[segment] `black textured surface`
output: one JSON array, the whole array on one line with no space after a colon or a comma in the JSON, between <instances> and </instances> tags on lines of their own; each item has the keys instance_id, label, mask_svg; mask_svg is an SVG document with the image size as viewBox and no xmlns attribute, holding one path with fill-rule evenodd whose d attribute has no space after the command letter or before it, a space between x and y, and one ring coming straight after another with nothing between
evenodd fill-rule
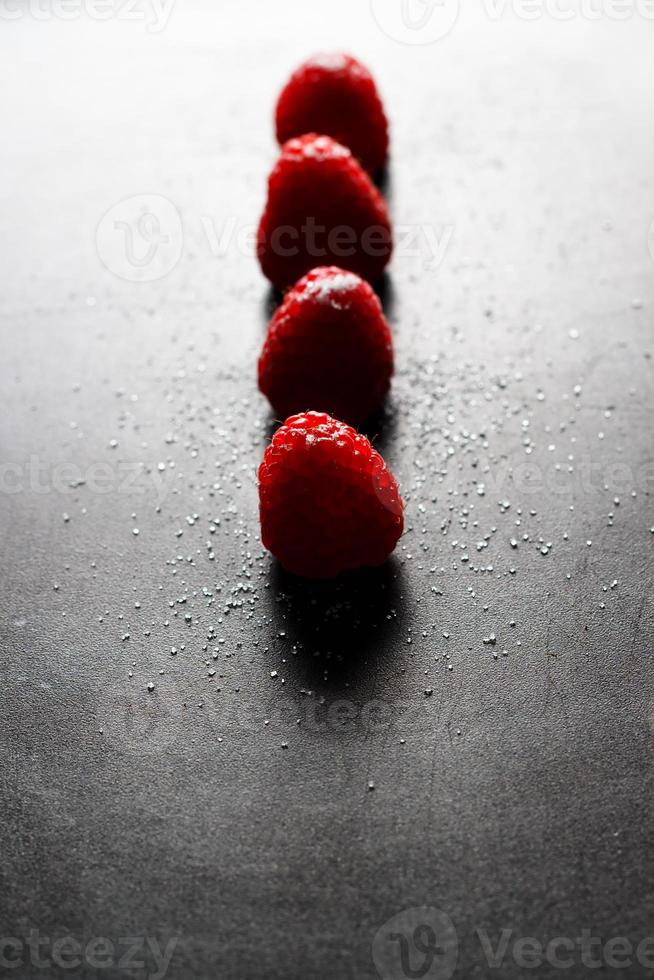
<instances>
[{"instance_id":1,"label":"black textured surface","mask_svg":"<svg viewBox=\"0 0 654 980\"><path fill-rule=\"evenodd\" d=\"M466 10L448 37L425 47L399 44L380 31L367 3L250 2L175 6L164 30L150 32L143 20L38 19L28 10L2 27L2 376L0 529L2 562L0 935L20 938L31 931L58 938L133 937L175 942L170 978L374 978L374 937L386 921L407 909L433 905L451 918L459 939L458 977L559 975L550 963L525 971L510 952L518 937L626 937L635 944L653 933L652 780L652 325L654 266L647 242L654 201L650 20L493 20ZM289 580L263 555L258 538L255 473L272 421L255 387L255 363L271 299L244 236L258 219L274 154L271 115L275 93L304 54L333 47L353 50L375 71L392 123L392 162L387 190L403 244L390 267L385 299L396 340L397 375L387 413L371 433L399 478L407 503L407 532L393 561L377 574L317 588ZM164 195L180 214L182 235L164 210L161 231L182 254L168 275L145 284L120 278L123 210L99 221L118 201L141 194ZM153 966L129 972L114 955L108 968L36 966L23 947L23 963L7 976L152 976ZM644 964L589 969L577 954L568 976L647 977ZM514 931L501 969L485 962L478 929L496 945L503 929ZM451 232L441 263L431 263L428 243ZM449 977L453 951L448 948L427 977ZM412 254L401 227L412 226L419 254Z\"/></svg>"}]
</instances>

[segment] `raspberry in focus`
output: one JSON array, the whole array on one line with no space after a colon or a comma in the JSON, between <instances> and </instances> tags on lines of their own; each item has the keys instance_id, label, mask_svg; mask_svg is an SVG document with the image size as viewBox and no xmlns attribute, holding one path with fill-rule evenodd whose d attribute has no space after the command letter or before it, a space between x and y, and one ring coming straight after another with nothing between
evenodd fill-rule
<instances>
[{"instance_id":1,"label":"raspberry in focus","mask_svg":"<svg viewBox=\"0 0 654 980\"><path fill-rule=\"evenodd\" d=\"M378 280L390 258L392 250L392 233L387 207L380 193L348 149L327 136L312 133L287 141L268 181L268 198L257 232L257 254L264 274L279 290L290 286L317 265L336 265L356 273L371 283Z\"/></svg>"},{"instance_id":2,"label":"raspberry in focus","mask_svg":"<svg viewBox=\"0 0 654 980\"><path fill-rule=\"evenodd\" d=\"M329 578L346 571L382 564L394 549L403 531L403 505L395 478L368 440L349 426L323 413L309 412L290 417L275 434L265 453L259 471L260 520L263 544L290 573L313 578Z\"/></svg>"},{"instance_id":3,"label":"raspberry in focus","mask_svg":"<svg viewBox=\"0 0 654 980\"><path fill-rule=\"evenodd\" d=\"M282 144L291 138L311 132L324 133L348 148L369 173L374 174L382 170L386 162L388 153L388 122L373 77L365 66L349 55L337 53L316 56L306 61L295 71L282 91L277 104L275 115L277 140Z\"/></svg>"},{"instance_id":4,"label":"raspberry in focus","mask_svg":"<svg viewBox=\"0 0 654 980\"><path fill-rule=\"evenodd\" d=\"M389 389L393 370L392 336L379 300L370 285L355 274L333 266L314 269L289 290L271 320L258 365L259 388L268 398L280 419L312 407L354 425L361 423L380 407Z\"/></svg>"}]
</instances>

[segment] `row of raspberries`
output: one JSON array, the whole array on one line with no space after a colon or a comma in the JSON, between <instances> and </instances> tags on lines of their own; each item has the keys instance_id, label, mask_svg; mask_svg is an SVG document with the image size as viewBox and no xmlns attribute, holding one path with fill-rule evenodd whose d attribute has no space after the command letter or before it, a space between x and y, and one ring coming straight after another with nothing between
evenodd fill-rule
<instances>
[{"instance_id":1,"label":"row of raspberries","mask_svg":"<svg viewBox=\"0 0 654 980\"><path fill-rule=\"evenodd\" d=\"M361 567L381 565L392 551L403 531L403 506L396 480L367 438L355 430L379 409L389 389L393 370L392 336L378 297L370 284L378 282L392 253L392 230L385 201L372 180L387 164L389 126L373 79L367 69L351 56L338 54L311 58L293 74L276 103L276 130L282 153L268 181L268 199L258 228L257 253L264 274L278 290L287 290L269 325L258 365L259 386L284 424L276 431L258 472L262 542L290 573L321 579Z\"/></svg>"}]
</instances>

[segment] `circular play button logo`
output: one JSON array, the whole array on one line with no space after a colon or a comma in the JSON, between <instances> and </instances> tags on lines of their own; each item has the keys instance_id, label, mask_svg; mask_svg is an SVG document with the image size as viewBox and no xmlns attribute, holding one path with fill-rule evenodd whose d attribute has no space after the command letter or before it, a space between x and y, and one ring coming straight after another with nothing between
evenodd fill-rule
<instances>
[{"instance_id":1,"label":"circular play button logo","mask_svg":"<svg viewBox=\"0 0 654 980\"><path fill-rule=\"evenodd\" d=\"M371 8L372 14L378 25L386 35L397 42L409 45L428 45L445 37L453 28L459 13L459 0L371 0Z\"/></svg>"},{"instance_id":2,"label":"circular play button logo","mask_svg":"<svg viewBox=\"0 0 654 980\"><path fill-rule=\"evenodd\" d=\"M456 968L458 956L458 939L455 927L450 917L439 908L422 906L408 909L389 919L376 933L372 946L372 957L381 980L450 980Z\"/></svg>"},{"instance_id":3,"label":"circular play button logo","mask_svg":"<svg viewBox=\"0 0 654 980\"><path fill-rule=\"evenodd\" d=\"M149 282L163 278L171 272L181 257L183 244L182 222L178 210L171 201L161 195L141 194L122 200L107 211L97 226L96 235L96 247L98 255L106 268L120 278L132 282Z\"/></svg>"}]
</instances>

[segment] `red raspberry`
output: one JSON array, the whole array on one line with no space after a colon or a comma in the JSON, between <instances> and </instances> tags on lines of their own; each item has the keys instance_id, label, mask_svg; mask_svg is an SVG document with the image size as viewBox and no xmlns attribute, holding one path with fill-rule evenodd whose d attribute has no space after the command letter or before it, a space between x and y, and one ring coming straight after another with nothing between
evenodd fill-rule
<instances>
[{"instance_id":1,"label":"red raspberry","mask_svg":"<svg viewBox=\"0 0 654 980\"><path fill-rule=\"evenodd\" d=\"M393 370L392 337L378 298L368 283L353 273L332 266L314 269L289 291L271 320L258 365L259 388L268 398L275 411L282 419L311 406L353 424L359 424L379 408L388 391Z\"/></svg>"},{"instance_id":2,"label":"red raspberry","mask_svg":"<svg viewBox=\"0 0 654 980\"><path fill-rule=\"evenodd\" d=\"M275 434L265 453L259 472L260 512L263 543L291 573L314 578L327 578L345 571L382 564L393 550L403 530L403 505L395 478L366 438L347 425L323 413L310 412L290 417Z\"/></svg>"},{"instance_id":3,"label":"red raspberry","mask_svg":"<svg viewBox=\"0 0 654 980\"><path fill-rule=\"evenodd\" d=\"M373 174L385 167L388 151L388 124L374 80L368 69L353 57L339 53L315 56L304 63L293 74L279 97L275 113L277 138L280 144L291 138L310 132L324 133L349 148L364 168Z\"/></svg>"},{"instance_id":4,"label":"red raspberry","mask_svg":"<svg viewBox=\"0 0 654 980\"><path fill-rule=\"evenodd\" d=\"M282 289L294 283L317 264L334 264L355 272L373 283L380 277L392 251L392 237L389 216L382 196L348 150L327 136L307 134L284 143L281 155L269 178L267 203L258 228L257 251L263 272L274 285Z\"/></svg>"}]
</instances>

